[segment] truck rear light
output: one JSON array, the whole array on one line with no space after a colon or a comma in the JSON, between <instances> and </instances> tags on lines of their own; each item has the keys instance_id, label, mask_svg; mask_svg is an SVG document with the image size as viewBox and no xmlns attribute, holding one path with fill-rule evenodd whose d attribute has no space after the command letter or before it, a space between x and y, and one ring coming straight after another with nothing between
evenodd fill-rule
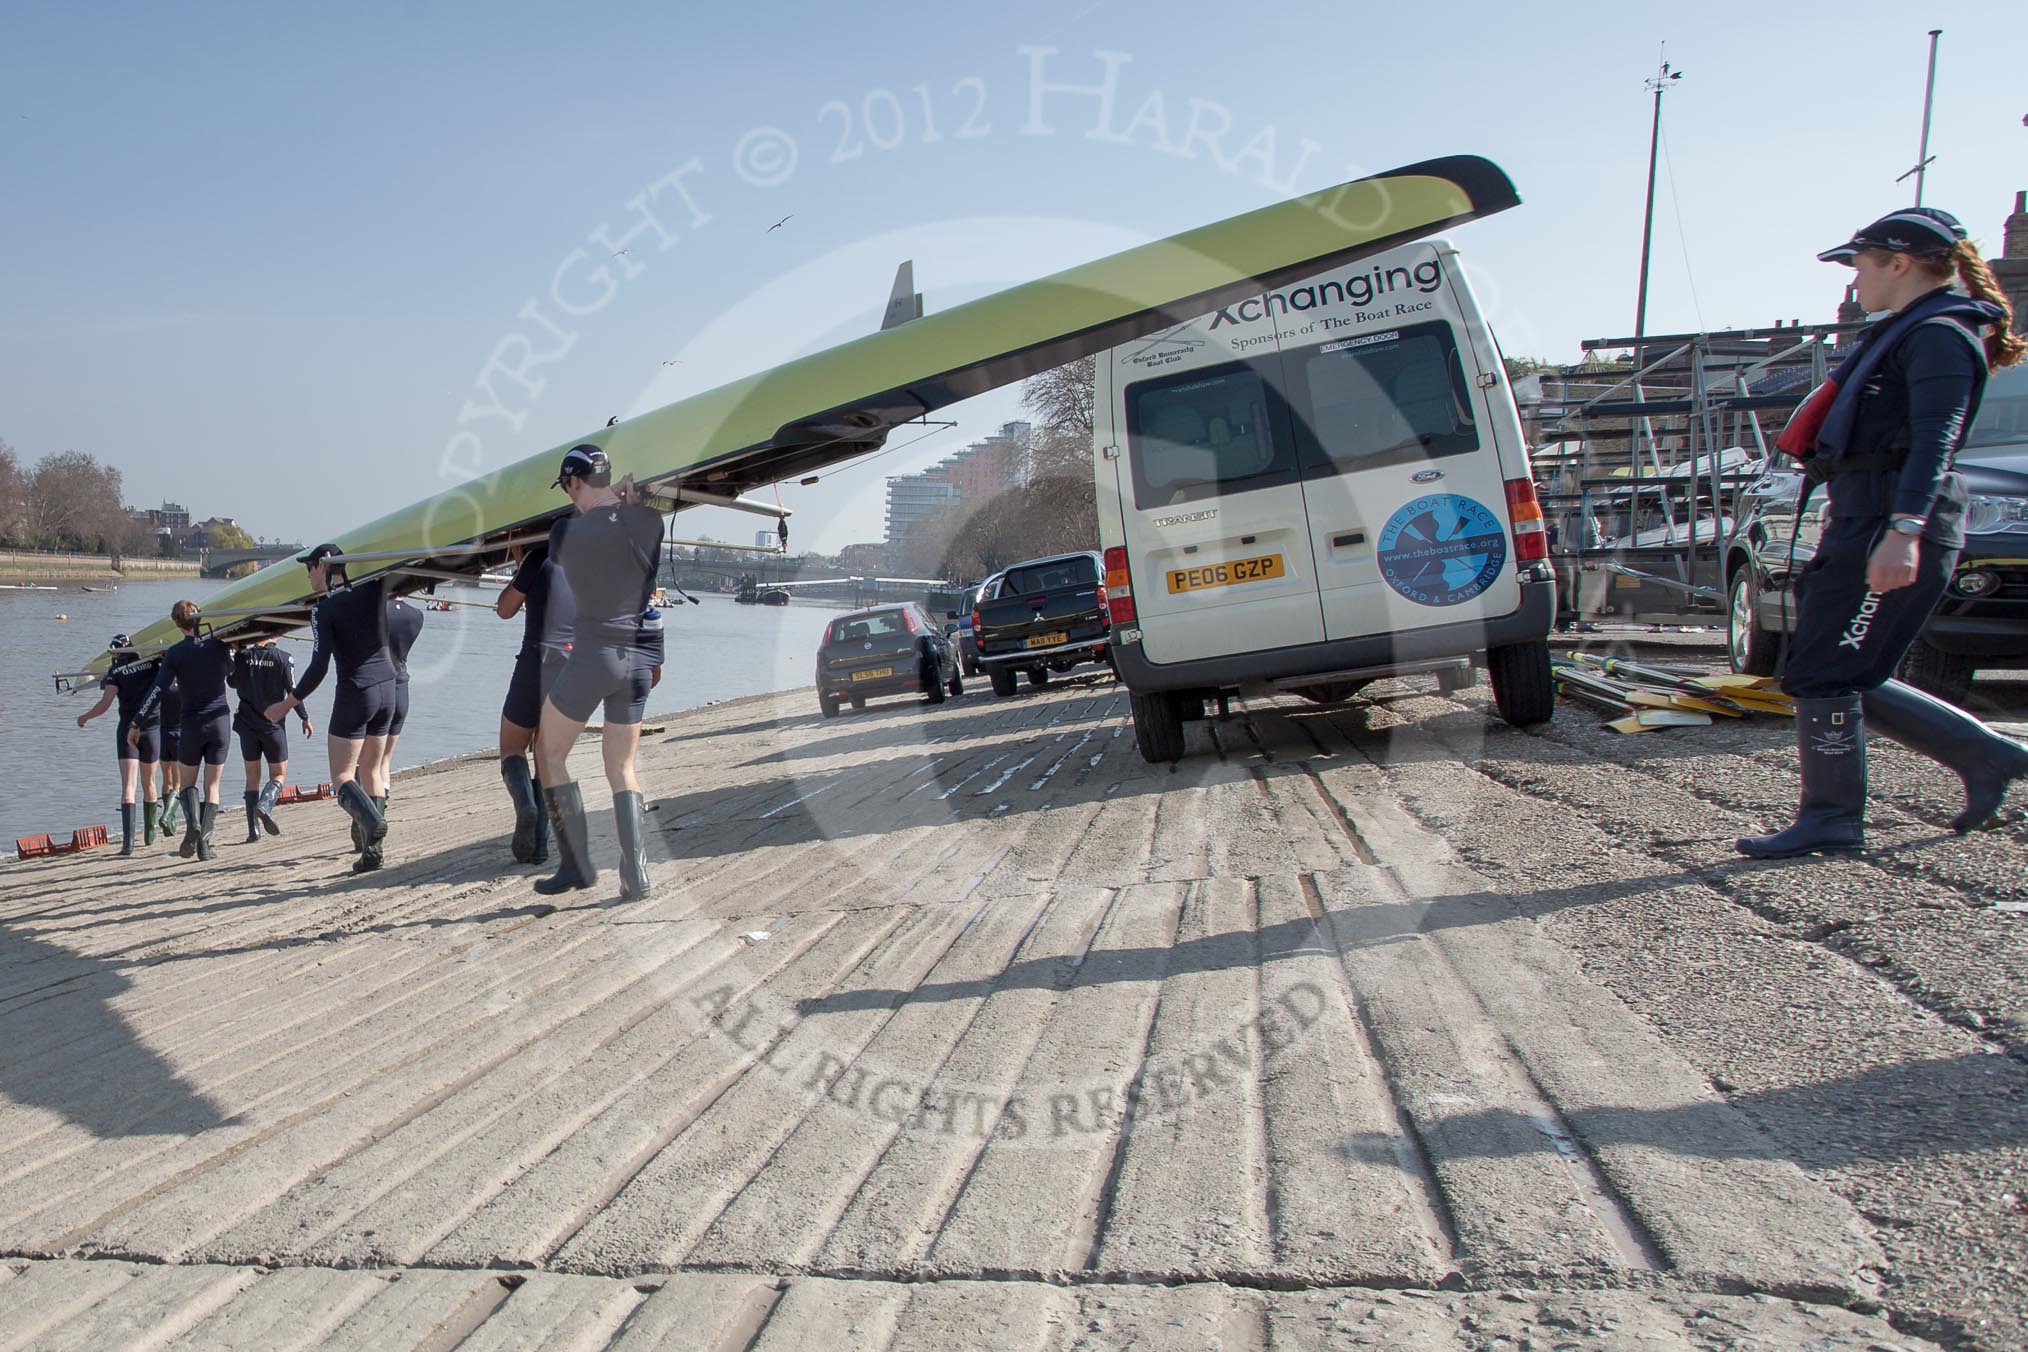
<instances>
[{"instance_id":1,"label":"truck rear light","mask_svg":"<svg viewBox=\"0 0 2028 1352\"><path fill-rule=\"evenodd\" d=\"M978 634L983 628L980 608L974 607L971 613L971 624L974 634Z\"/></svg>"},{"instance_id":2,"label":"truck rear light","mask_svg":"<svg viewBox=\"0 0 2028 1352\"><path fill-rule=\"evenodd\" d=\"M1547 559L1548 545L1542 510L1531 478L1518 478L1505 481L1506 495L1510 521L1515 540L1517 563L1530 563Z\"/></svg>"},{"instance_id":3,"label":"truck rear light","mask_svg":"<svg viewBox=\"0 0 2028 1352\"><path fill-rule=\"evenodd\" d=\"M1115 626L1133 623L1136 619L1127 553L1124 547L1117 546L1105 549L1103 556L1105 578L1100 590L1100 598Z\"/></svg>"}]
</instances>

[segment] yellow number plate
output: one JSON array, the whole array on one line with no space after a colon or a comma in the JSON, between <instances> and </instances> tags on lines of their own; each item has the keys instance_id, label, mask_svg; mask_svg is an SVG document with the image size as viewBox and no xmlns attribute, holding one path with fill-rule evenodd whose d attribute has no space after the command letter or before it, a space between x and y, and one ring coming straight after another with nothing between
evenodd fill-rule
<instances>
[{"instance_id":1,"label":"yellow number plate","mask_svg":"<svg viewBox=\"0 0 2028 1352\"><path fill-rule=\"evenodd\" d=\"M1059 631L1033 636L1025 640L1024 646L1028 649L1035 649L1056 646L1067 642L1068 636L1067 631Z\"/></svg>"},{"instance_id":2,"label":"yellow number plate","mask_svg":"<svg viewBox=\"0 0 2028 1352\"><path fill-rule=\"evenodd\" d=\"M892 667L882 667L857 671L852 674L852 680L857 681L888 677L894 673Z\"/></svg>"},{"instance_id":3,"label":"yellow number plate","mask_svg":"<svg viewBox=\"0 0 2028 1352\"><path fill-rule=\"evenodd\" d=\"M1168 570L1167 589L1172 594L1242 583L1283 577L1285 573L1282 555L1277 554L1189 568Z\"/></svg>"}]
</instances>

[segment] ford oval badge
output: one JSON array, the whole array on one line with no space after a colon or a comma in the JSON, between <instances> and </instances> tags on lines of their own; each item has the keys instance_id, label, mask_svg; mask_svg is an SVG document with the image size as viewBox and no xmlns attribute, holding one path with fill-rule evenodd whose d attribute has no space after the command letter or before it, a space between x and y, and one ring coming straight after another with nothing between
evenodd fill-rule
<instances>
[{"instance_id":1,"label":"ford oval badge","mask_svg":"<svg viewBox=\"0 0 2028 1352\"><path fill-rule=\"evenodd\" d=\"M1417 472L1412 477L1412 481L1416 483L1429 483L1437 481L1444 477L1443 471L1432 468Z\"/></svg>"}]
</instances>

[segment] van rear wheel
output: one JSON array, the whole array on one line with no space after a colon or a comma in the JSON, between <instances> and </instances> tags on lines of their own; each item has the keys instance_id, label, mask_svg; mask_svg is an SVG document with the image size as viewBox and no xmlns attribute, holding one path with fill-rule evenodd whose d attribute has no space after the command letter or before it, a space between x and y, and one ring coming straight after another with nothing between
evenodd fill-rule
<instances>
[{"instance_id":1,"label":"van rear wheel","mask_svg":"<svg viewBox=\"0 0 2028 1352\"><path fill-rule=\"evenodd\" d=\"M1487 666L1497 710L1502 720L1516 727L1529 727L1550 721L1554 713L1554 685L1552 677L1549 646L1546 639L1542 639L1490 649L1487 654Z\"/></svg>"},{"instance_id":2,"label":"van rear wheel","mask_svg":"<svg viewBox=\"0 0 2028 1352\"><path fill-rule=\"evenodd\" d=\"M1184 756L1184 739L1181 701L1175 692L1159 691L1145 694L1130 693L1130 702L1138 747L1145 761L1154 764L1174 763Z\"/></svg>"}]
</instances>

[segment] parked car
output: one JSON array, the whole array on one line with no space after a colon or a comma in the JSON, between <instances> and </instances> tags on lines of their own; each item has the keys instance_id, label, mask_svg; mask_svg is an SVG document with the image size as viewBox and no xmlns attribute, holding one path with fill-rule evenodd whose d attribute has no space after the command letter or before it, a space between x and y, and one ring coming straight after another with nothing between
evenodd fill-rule
<instances>
[{"instance_id":1,"label":"parked car","mask_svg":"<svg viewBox=\"0 0 2028 1352\"><path fill-rule=\"evenodd\" d=\"M1981 409L1956 460L1971 495L1966 521L1967 541L1944 595L1902 663L1901 678L1942 698L1962 702L1979 668L2028 664L2028 366L1993 373ZM1734 670L1761 675L1775 674L1796 616L1793 580L1813 558L1825 519L1826 493L1819 487L1798 516L1802 476L1785 471L1774 472L1747 488L1748 504L1727 559L1729 656Z\"/></svg>"},{"instance_id":2,"label":"parked car","mask_svg":"<svg viewBox=\"0 0 2028 1352\"><path fill-rule=\"evenodd\" d=\"M977 677L981 671L972 620L973 612L981 595L984 583L966 589L956 597L944 628L946 635L956 648L964 675Z\"/></svg>"},{"instance_id":3,"label":"parked car","mask_svg":"<svg viewBox=\"0 0 2028 1352\"><path fill-rule=\"evenodd\" d=\"M927 703L936 704L963 693L962 677L954 647L919 604L905 603L880 606L839 616L828 624L816 658L816 681L820 710L825 718L836 717L841 701L861 709L869 698L902 693L919 693Z\"/></svg>"},{"instance_id":4,"label":"parked car","mask_svg":"<svg viewBox=\"0 0 2028 1352\"><path fill-rule=\"evenodd\" d=\"M1025 673L1031 685L1045 685L1051 671L1067 671L1084 662L1110 663L1110 626L1102 560L1095 551L1078 551L1015 563L982 585L981 597L973 613L972 628L980 665L987 671L997 697L1014 695L1018 676Z\"/></svg>"}]
</instances>

